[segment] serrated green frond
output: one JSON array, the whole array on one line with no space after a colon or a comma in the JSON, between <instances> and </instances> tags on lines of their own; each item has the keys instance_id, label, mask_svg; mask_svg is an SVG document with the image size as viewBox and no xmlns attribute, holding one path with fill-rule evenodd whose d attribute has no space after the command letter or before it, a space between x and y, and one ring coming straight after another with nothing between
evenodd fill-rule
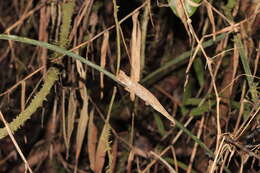
<instances>
[{"instance_id":1,"label":"serrated green frond","mask_svg":"<svg viewBox=\"0 0 260 173\"><path fill-rule=\"evenodd\" d=\"M38 108L42 106L44 100L46 100L46 97L49 93L56 80L58 79L59 71L55 68L53 67L48 70L46 75L46 79L41 89L35 96L32 100L29 106L14 119L9 125L9 126L12 131L13 132L17 131L27 120L31 118L32 114L35 113ZM6 128L1 128L0 131L0 140L8 135Z\"/></svg>"}]
</instances>

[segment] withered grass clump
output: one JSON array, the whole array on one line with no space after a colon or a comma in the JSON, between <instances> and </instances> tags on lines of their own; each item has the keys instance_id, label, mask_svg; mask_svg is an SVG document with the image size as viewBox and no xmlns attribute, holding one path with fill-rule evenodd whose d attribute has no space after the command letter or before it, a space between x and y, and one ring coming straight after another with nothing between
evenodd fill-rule
<instances>
[{"instance_id":1,"label":"withered grass clump","mask_svg":"<svg viewBox=\"0 0 260 173\"><path fill-rule=\"evenodd\" d=\"M0 172L23 172L29 168L35 172L58 172L62 170L69 172L143 172L179 172L197 173L202 172L217 173L234 171L253 173L258 171L260 149L259 132L260 127L259 76L260 43L259 39L260 7L258 2L249 0L237 1L164 0L159 2L149 0L137 1L70 0L58 1L38 1L26 0L21 2L11 1L3 1L0 5L0 67L2 71L0 75L0 108L5 120L11 120L8 124L16 140L11 143L6 128L1 125L0 134ZM9 116L14 112L21 112L12 121ZM41 88L36 88L41 78L45 79ZM16 148L22 158L15 157Z\"/></svg>"}]
</instances>

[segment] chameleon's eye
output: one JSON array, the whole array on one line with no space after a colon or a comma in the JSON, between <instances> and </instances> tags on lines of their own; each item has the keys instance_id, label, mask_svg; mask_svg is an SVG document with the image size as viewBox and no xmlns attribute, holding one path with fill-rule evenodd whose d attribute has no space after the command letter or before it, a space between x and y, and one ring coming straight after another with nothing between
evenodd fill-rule
<instances>
[{"instance_id":1,"label":"chameleon's eye","mask_svg":"<svg viewBox=\"0 0 260 173\"><path fill-rule=\"evenodd\" d=\"M185 8L189 17L192 16L200 5L201 0L183 0ZM179 1L177 0L168 0L168 3L170 7L176 16L179 16L176 9L177 8L176 5L176 1ZM178 0L180 1L182 0Z\"/></svg>"}]
</instances>

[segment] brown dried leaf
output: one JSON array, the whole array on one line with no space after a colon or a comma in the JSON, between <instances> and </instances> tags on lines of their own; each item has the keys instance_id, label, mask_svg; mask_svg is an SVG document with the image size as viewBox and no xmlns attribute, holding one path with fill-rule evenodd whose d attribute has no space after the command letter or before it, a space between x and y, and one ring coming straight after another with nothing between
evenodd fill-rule
<instances>
[{"instance_id":1,"label":"brown dried leaf","mask_svg":"<svg viewBox=\"0 0 260 173\"><path fill-rule=\"evenodd\" d=\"M104 34L104 35L101 48L101 56L100 63L102 68L105 68L106 62L106 57L108 49L109 43L109 33L107 30ZM100 76L100 84L102 90L104 87L104 75L101 71ZM101 100L103 97L103 91L101 91Z\"/></svg>"},{"instance_id":2,"label":"brown dried leaf","mask_svg":"<svg viewBox=\"0 0 260 173\"><path fill-rule=\"evenodd\" d=\"M53 105L52 112L50 119L49 119L47 124L45 138L48 139L54 139L55 136L57 131L58 122L57 107L58 103L57 103L58 101L56 100L58 100L56 96L54 99Z\"/></svg>"},{"instance_id":3,"label":"brown dried leaf","mask_svg":"<svg viewBox=\"0 0 260 173\"><path fill-rule=\"evenodd\" d=\"M87 93L84 97L83 104L80 115L80 117L78 125L76 140L76 148L77 146L76 153L76 160L78 160L82 146L85 135L86 130L87 126L88 118L89 118L88 111L88 97Z\"/></svg>"},{"instance_id":4,"label":"brown dried leaf","mask_svg":"<svg viewBox=\"0 0 260 173\"><path fill-rule=\"evenodd\" d=\"M86 79L86 72L84 68L83 69L83 64L78 60L76 60L76 67L77 71L79 74L81 78Z\"/></svg>"},{"instance_id":5,"label":"brown dried leaf","mask_svg":"<svg viewBox=\"0 0 260 173\"><path fill-rule=\"evenodd\" d=\"M188 34L190 39L190 43L192 40L192 36L191 38L192 33L190 28L191 24L191 20L188 15L184 4L183 0L176 0L175 5L176 3L176 9L177 13L179 16L182 22L183 23Z\"/></svg>"},{"instance_id":6,"label":"brown dried leaf","mask_svg":"<svg viewBox=\"0 0 260 173\"><path fill-rule=\"evenodd\" d=\"M39 31L39 35L38 39L41 41L46 42L48 42L48 38L49 34L47 31L48 31L49 23L51 22L49 22L51 18L53 13L51 13L51 7L45 6L40 9L40 14ZM39 48L39 53L38 51L39 58L41 62L41 65L45 67L47 63L47 58L45 57L48 57L48 52L46 48L40 47ZM44 73L46 72L46 68L44 68Z\"/></svg>"},{"instance_id":7,"label":"brown dried leaf","mask_svg":"<svg viewBox=\"0 0 260 173\"><path fill-rule=\"evenodd\" d=\"M76 60L76 67L77 71L81 78L86 79L86 74L87 74L85 69L84 68L82 63L78 60ZM80 81L79 82L79 88L81 88L80 91L80 95L83 101L84 100L87 98L88 98L86 86L84 82Z\"/></svg>"},{"instance_id":8,"label":"brown dried leaf","mask_svg":"<svg viewBox=\"0 0 260 173\"><path fill-rule=\"evenodd\" d=\"M83 81L79 81L80 95L83 101L83 106L81 110L80 117L78 125L76 140L76 147L77 145L76 154L76 163L74 172L77 172L77 168L78 160L81 150L85 135L86 129L87 128L89 115L88 114L88 96L86 86ZM76 63L76 67L77 71L81 78L86 79L86 72L81 62L77 60Z\"/></svg>"},{"instance_id":9,"label":"brown dried leaf","mask_svg":"<svg viewBox=\"0 0 260 173\"><path fill-rule=\"evenodd\" d=\"M208 3L206 3L207 12L209 17L210 22L212 26L213 34L213 38L215 41L216 37L216 29L214 17L211 5Z\"/></svg>"},{"instance_id":10,"label":"brown dried leaf","mask_svg":"<svg viewBox=\"0 0 260 173\"><path fill-rule=\"evenodd\" d=\"M27 82L23 81L21 83L21 112L24 111L25 107L25 95L26 87L26 83Z\"/></svg>"},{"instance_id":11,"label":"brown dried leaf","mask_svg":"<svg viewBox=\"0 0 260 173\"><path fill-rule=\"evenodd\" d=\"M75 94L73 90L71 90L70 93L68 106L67 121L67 136L66 134L67 138L68 146L67 146L69 149L70 143L71 136L74 128L75 119L77 104L75 98Z\"/></svg>"},{"instance_id":12,"label":"brown dried leaf","mask_svg":"<svg viewBox=\"0 0 260 173\"><path fill-rule=\"evenodd\" d=\"M90 167L94 172L95 168L95 162L96 152L97 136L97 129L93 121L94 110L93 109L90 113L90 118L88 128L88 144L87 142L88 148L88 154L90 163Z\"/></svg>"},{"instance_id":13,"label":"brown dried leaf","mask_svg":"<svg viewBox=\"0 0 260 173\"><path fill-rule=\"evenodd\" d=\"M99 139L98 145L96 153L95 166L95 171L93 172L97 173L101 173L102 172L105 160L106 153L107 149L107 146L109 146L108 138L109 138L110 127L108 123L106 122L104 125L101 135Z\"/></svg>"},{"instance_id":14,"label":"brown dried leaf","mask_svg":"<svg viewBox=\"0 0 260 173\"><path fill-rule=\"evenodd\" d=\"M131 173L132 162L134 158L135 153L133 152L135 151L131 150L128 157L127 168L127 173Z\"/></svg>"},{"instance_id":15,"label":"brown dried leaf","mask_svg":"<svg viewBox=\"0 0 260 173\"><path fill-rule=\"evenodd\" d=\"M113 144L111 154L112 152L112 160L113 158L112 163L110 168L111 172L114 172L116 165L117 158L118 154L118 142L116 138Z\"/></svg>"},{"instance_id":16,"label":"brown dried leaf","mask_svg":"<svg viewBox=\"0 0 260 173\"><path fill-rule=\"evenodd\" d=\"M233 68L232 79L231 81L235 81L235 78L236 76L239 63L239 52L236 44L234 44L234 48L233 59ZM232 82L231 85L230 89L231 88L232 91L234 83Z\"/></svg>"},{"instance_id":17,"label":"brown dried leaf","mask_svg":"<svg viewBox=\"0 0 260 173\"><path fill-rule=\"evenodd\" d=\"M160 103L156 97L148 90L145 88L140 84L131 80L124 72L120 70L119 74L117 77L117 78L125 87L125 89L131 93L134 93L140 98L147 104L152 106L152 107L163 115L168 119L174 124L175 124L175 122L173 118L165 109Z\"/></svg>"},{"instance_id":18,"label":"brown dried leaf","mask_svg":"<svg viewBox=\"0 0 260 173\"><path fill-rule=\"evenodd\" d=\"M137 82L140 80L140 72L141 66L140 62L141 48L141 35L140 24L138 20L138 14L140 13L134 13L132 17L133 23L133 27L131 41L131 73L130 77L132 81ZM130 93L130 97L132 101L134 101L135 95L135 93Z\"/></svg>"},{"instance_id":19,"label":"brown dried leaf","mask_svg":"<svg viewBox=\"0 0 260 173\"><path fill-rule=\"evenodd\" d=\"M67 153L68 155L69 144L67 136L66 126L67 124L66 120L65 116L66 118L65 103L65 92L66 92L64 88L62 88L62 93L61 102L62 122L62 132L64 140L65 145L66 147Z\"/></svg>"}]
</instances>

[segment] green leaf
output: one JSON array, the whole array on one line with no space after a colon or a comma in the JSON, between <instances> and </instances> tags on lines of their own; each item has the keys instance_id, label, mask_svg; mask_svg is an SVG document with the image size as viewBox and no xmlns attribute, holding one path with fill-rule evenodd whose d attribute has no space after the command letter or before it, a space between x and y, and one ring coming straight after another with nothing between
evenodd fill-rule
<instances>
[{"instance_id":1,"label":"green leaf","mask_svg":"<svg viewBox=\"0 0 260 173\"><path fill-rule=\"evenodd\" d=\"M189 16L189 17L193 15L197 9L201 0L184 0L184 5ZM179 17L179 16L176 10L176 0L168 0L168 3L170 7L174 13L175 15Z\"/></svg>"},{"instance_id":2,"label":"green leaf","mask_svg":"<svg viewBox=\"0 0 260 173\"><path fill-rule=\"evenodd\" d=\"M203 113L211 111L210 110L211 106L206 104L201 106L200 106L192 109L190 113L192 116L199 116L203 115Z\"/></svg>"},{"instance_id":3,"label":"green leaf","mask_svg":"<svg viewBox=\"0 0 260 173\"><path fill-rule=\"evenodd\" d=\"M204 74L204 68L202 60L200 58L196 58L193 64L194 69L197 77L197 79L201 88L203 87L205 83Z\"/></svg>"},{"instance_id":4,"label":"green leaf","mask_svg":"<svg viewBox=\"0 0 260 173\"><path fill-rule=\"evenodd\" d=\"M153 116L154 114L154 120L155 118L156 125L158 129L158 133L159 132L161 136L163 136L167 133L166 132L163 122L158 114L154 113Z\"/></svg>"}]
</instances>

